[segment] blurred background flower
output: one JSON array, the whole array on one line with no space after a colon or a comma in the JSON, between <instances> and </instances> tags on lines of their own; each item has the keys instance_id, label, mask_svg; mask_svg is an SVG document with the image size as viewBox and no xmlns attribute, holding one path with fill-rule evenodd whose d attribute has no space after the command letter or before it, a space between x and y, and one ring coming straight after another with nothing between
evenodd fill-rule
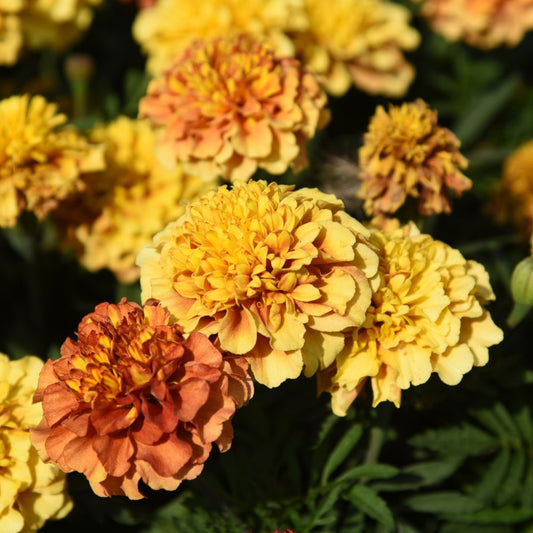
<instances>
[{"instance_id":1,"label":"blurred background flower","mask_svg":"<svg viewBox=\"0 0 533 533\"><path fill-rule=\"evenodd\" d=\"M44 97L23 95L11 97L0 101L0 227L14 226L20 214L25 209L32 211L41 219L57 207L58 203L71 193L82 187L80 173L99 170L104 168L103 148L90 143L72 128L59 129L66 121L66 116L57 112L57 105L46 101Z\"/></svg>"},{"instance_id":2,"label":"blurred background flower","mask_svg":"<svg viewBox=\"0 0 533 533\"><path fill-rule=\"evenodd\" d=\"M170 168L177 163L182 163L185 170L208 180L221 177L227 180L248 180L259 167L273 174L283 174L291 165L296 171L307 165L306 145L318 129L324 127L329 119L329 113L325 108L327 98L313 74L304 70L297 60L285 57L279 59L266 44L244 35L207 41L197 41L184 52L163 75L150 83L147 96L140 101L139 116L148 119L157 132L157 154L163 163Z\"/></svg>"},{"instance_id":3,"label":"blurred background flower","mask_svg":"<svg viewBox=\"0 0 533 533\"><path fill-rule=\"evenodd\" d=\"M370 278L376 275L377 256L366 240L369 231L344 212L342 202L315 189L294 190L288 186L251 181L247 183L236 182L231 190L224 186L208 193L189 205L186 214L154 237L153 243L142 250L137 260L141 268L142 299L157 298L187 332L218 333L221 349L247 356L256 381L274 388L287 379L299 377L305 365L305 375L313 375L319 367L328 366L344 346L345 331L363 323L371 294Z\"/></svg>"},{"instance_id":4,"label":"blurred background flower","mask_svg":"<svg viewBox=\"0 0 533 533\"><path fill-rule=\"evenodd\" d=\"M147 122L122 116L108 124L98 124L89 133L90 142L105 146L106 169L99 172L85 173L81 176L83 184L82 190L65 200L53 214L62 237L63 245L74 250L80 261L88 270L95 271L108 267L123 284L138 281L139 273L135 258L142 247L150 242L154 234L184 213L187 202L208 189L211 184L196 177L185 174L179 165L172 171L165 169L157 160L154 154L154 136Z\"/></svg>"},{"instance_id":5,"label":"blurred background flower","mask_svg":"<svg viewBox=\"0 0 533 533\"><path fill-rule=\"evenodd\" d=\"M47 362L41 373L35 399L42 402L44 416L40 423L31 433L32 441L43 460L56 462L65 472L79 471L86 476L95 492L100 496L125 495L131 499L144 498L138 484L141 480L152 489L175 490L183 479L193 479L200 474L214 444L222 451L229 449L233 435L231 421L236 409L248 401L253 392L244 358L224 357L204 335L192 334L185 341L180 326L170 324L170 315L154 301L142 307L123 299L118 305L101 303L80 322L76 340L67 339L61 349L61 359Z\"/></svg>"},{"instance_id":6,"label":"blurred background flower","mask_svg":"<svg viewBox=\"0 0 533 533\"><path fill-rule=\"evenodd\" d=\"M30 441L29 429L37 425L42 415L41 405L32 404L32 399L43 363L38 357L26 356L12 362L7 355L0 353L0 525L1 533L14 533L36 531L42 527L47 520L64 518L73 507L66 490L66 477L55 465L46 464L40 460Z\"/></svg>"}]
</instances>

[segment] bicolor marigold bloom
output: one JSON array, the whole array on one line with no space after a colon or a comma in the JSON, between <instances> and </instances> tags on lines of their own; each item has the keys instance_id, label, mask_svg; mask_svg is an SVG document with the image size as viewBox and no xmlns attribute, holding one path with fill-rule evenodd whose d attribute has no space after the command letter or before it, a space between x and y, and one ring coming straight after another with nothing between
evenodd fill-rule
<instances>
[{"instance_id":1,"label":"bicolor marigold bloom","mask_svg":"<svg viewBox=\"0 0 533 533\"><path fill-rule=\"evenodd\" d=\"M421 13L428 21L434 30L450 41L464 40L471 46L486 50L504 45L510 47L516 46L523 38L526 33L533 29L533 0L418 0L423 2Z\"/></svg>"},{"instance_id":2,"label":"bicolor marigold bloom","mask_svg":"<svg viewBox=\"0 0 533 533\"><path fill-rule=\"evenodd\" d=\"M377 256L366 240L369 231L344 211L342 201L313 189L292 190L290 186L251 181L247 183L237 182L230 191L225 185L189 204L185 215L155 236L152 244L143 249L137 259L141 269L142 299L155 298L160 300L186 332L198 331L218 335L221 348L231 353L245 355L258 382L274 388L287 379L299 377L305 364L305 374L311 376L320 367L327 367L344 347L346 330L361 324L365 318L371 295L371 279L377 272Z\"/></svg>"},{"instance_id":3,"label":"bicolor marigold bloom","mask_svg":"<svg viewBox=\"0 0 533 533\"><path fill-rule=\"evenodd\" d=\"M266 38L280 55L293 55L293 44L285 32L300 30L306 27L307 23L304 7L304 0L248 0L244 2L237 0L204 0L200 2L193 0L159 0L153 8L143 10L138 14L133 26L133 35L148 55L147 70L153 75L159 75L170 66L179 55L197 39L208 40L238 33L245 33Z\"/></svg>"},{"instance_id":4,"label":"bicolor marigold bloom","mask_svg":"<svg viewBox=\"0 0 533 533\"><path fill-rule=\"evenodd\" d=\"M103 151L101 147L91 144L73 129L57 128L66 122L65 115L57 113L57 106L48 102L41 96L12 96L0 102L0 227L14 226L22 210L27 209L32 211L41 219L57 206L59 202L81 186L80 177L81 172L101 170L104 166Z\"/></svg>"},{"instance_id":5,"label":"bicolor marigold bloom","mask_svg":"<svg viewBox=\"0 0 533 533\"><path fill-rule=\"evenodd\" d=\"M31 433L32 441L44 461L52 461L66 472L79 471L87 477L95 493L101 496L124 495L131 499L139 499L143 497L138 485L141 480L153 489L175 490L183 479L193 479L200 474L214 444L223 452L230 447L233 435L231 420L237 408L247 402L253 391L246 361L242 358L226 357L202 334L194 333L184 340L180 326L171 323L169 314L154 301L142 307L123 299L118 305L102 303L82 320L78 329L77 340L67 339L61 348L61 357L55 361L49 360L42 370L34 400L42 402L44 418Z\"/></svg>"},{"instance_id":6,"label":"bicolor marigold bloom","mask_svg":"<svg viewBox=\"0 0 533 533\"><path fill-rule=\"evenodd\" d=\"M464 258L459 251L418 231L413 223L388 233L374 229L371 241L380 251L380 285L373 295L365 322L354 330L351 343L337 358L335 364L319 377L319 387L332 393L332 410L338 415L344 415L368 377L372 385L374 406L383 401L391 401L399 408L402 390L425 383L434 371L445 384L456 385L473 366L484 366L488 361L488 347L501 342L503 334L484 307L486 303L494 298L487 273L481 264Z\"/></svg>"},{"instance_id":7,"label":"bicolor marigold bloom","mask_svg":"<svg viewBox=\"0 0 533 533\"><path fill-rule=\"evenodd\" d=\"M63 236L63 243L74 250L85 267L93 272L108 267L124 284L139 280L139 272L135 262L136 256L142 247L150 242L153 236L170 222L182 215L188 200L207 190L209 184L198 178L184 174L179 166L172 171L165 169L157 160L154 153L154 135L147 122L120 117L109 124L95 126L88 136L91 142L103 145L106 149L106 168L102 172L83 174L84 190L62 203L54 213L54 217Z\"/></svg>"},{"instance_id":8,"label":"bicolor marigold bloom","mask_svg":"<svg viewBox=\"0 0 533 533\"><path fill-rule=\"evenodd\" d=\"M523 234L528 235L533 233L533 139L518 147L505 161L502 175L492 195L489 209L498 222L502 224L510 224Z\"/></svg>"},{"instance_id":9,"label":"bicolor marigold bloom","mask_svg":"<svg viewBox=\"0 0 533 533\"><path fill-rule=\"evenodd\" d=\"M220 176L228 180L248 180L259 167L272 174L282 174L290 166L299 169L307 165L306 144L329 119L329 112L324 109L327 99L314 75L304 70L298 61L289 57L277 58L271 49L260 42L243 35L209 41L198 41L185 51L165 74L150 83L147 95L140 103L140 116L148 118L157 130L157 154L168 167L180 161L186 171L207 179L213 179Z\"/></svg>"},{"instance_id":10,"label":"bicolor marigold bloom","mask_svg":"<svg viewBox=\"0 0 533 533\"><path fill-rule=\"evenodd\" d=\"M417 31L409 25L410 14L406 7L384 0L306 0L309 25L307 30L294 35L296 55L303 60L304 64L323 77L326 90L333 95L340 96L346 92L352 84L362 90L372 94L382 94L396 97L403 96L415 76L414 68L406 60L402 52L415 49L419 45L420 37Z\"/></svg>"},{"instance_id":11,"label":"bicolor marigold bloom","mask_svg":"<svg viewBox=\"0 0 533 533\"><path fill-rule=\"evenodd\" d=\"M8 356L0 353L0 488L0 532L5 533L14 533L36 531L42 527L47 520L64 518L72 508L72 503L66 490L66 478L63 472L54 465L43 463L31 444L29 429L38 424L42 414L41 405L31 404L43 363L38 357L26 356L18 360L11 361Z\"/></svg>"},{"instance_id":12,"label":"bicolor marigold bloom","mask_svg":"<svg viewBox=\"0 0 533 533\"><path fill-rule=\"evenodd\" d=\"M419 99L410 103L404 103L399 106L390 105L388 111L379 105L370 121L368 129L364 136L364 144L359 150L359 178L363 181L356 196L364 200L364 210L369 215L378 215L382 213L393 213L401 207L409 196L418 198L418 211L424 215L452 212L450 199L452 192L458 195L471 188L472 183L460 170L467 167L468 161L459 151L460 142L451 131L438 125L436 111L430 109L424 101Z\"/></svg>"}]
</instances>

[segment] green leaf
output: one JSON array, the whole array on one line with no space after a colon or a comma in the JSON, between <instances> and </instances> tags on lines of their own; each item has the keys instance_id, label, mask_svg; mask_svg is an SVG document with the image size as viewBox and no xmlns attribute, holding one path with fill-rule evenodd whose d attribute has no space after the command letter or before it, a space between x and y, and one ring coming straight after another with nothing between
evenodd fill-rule
<instances>
[{"instance_id":1,"label":"green leaf","mask_svg":"<svg viewBox=\"0 0 533 533\"><path fill-rule=\"evenodd\" d=\"M389 529L394 529L394 518L389 508L384 500L373 490L363 485L356 485L351 489L347 495L347 499L362 512L379 522Z\"/></svg>"},{"instance_id":2,"label":"green leaf","mask_svg":"<svg viewBox=\"0 0 533 533\"><path fill-rule=\"evenodd\" d=\"M391 465L374 463L374 464L362 465L351 468L335 479L335 482L343 482L355 479L365 478L366 479L378 479L391 478L399 473L399 469Z\"/></svg>"},{"instance_id":3,"label":"green leaf","mask_svg":"<svg viewBox=\"0 0 533 533\"><path fill-rule=\"evenodd\" d=\"M490 430L504 440L508 440L509 436L508 430L498 417L496 415L493 410L487 408L479 410L474 413L475 418L481 422L486 428Z\"/></svg>"},{"instance_id":4,"label":"green leaf","mask_svg":"<svg viewBox=\"0 0 533 533\"><path fill-rule=\"evenodd\" d=\"M362 425L356 425L349 429L343 436L335 447L325 463L321 478L321 484L324 485L327 481L332 473L346 458L361 438L363 431Z\"/></svg>"},{"instance_id":5,"label":"green leaf","mask_svg":"<svg viewBox=\"0 0 533 533\"><path fill-rule=\"evenodd\" d=\"M417 495L407 498L402 502L408 507L419 512L436 514L447 513L459 514L462 513L470 513L478 510L483 507L483 503L478 500L454 491L442 491Z\"/></svg>"},{"instance_id":6,"label":"green leaf","mask_svg":"<svg viewBox=\"0 0 533 533\"><path fill-rule=\"evenodd\" d=\"M520 410L515 416L515 420L526 443L533 444L533 425L531 417L531 413L528 406L524 405Z\"/></svg>"},{"instance_id":7,"label":"green leaf","mask_svg":"<svg viewBox=\"0 0 533 533\"><path fill-rule=\"evenodd\" d=\"M458 122L453 129L459 139L464 147L479 138L484 131L495 117L510 101L515 93L520 81L520 77L516 75L511 75L493 89L479 96L472 104L467 112L463 114Z\"/></svg>"},{"instance_id":8,"label":"green leaf","mask_svg":"<svg viewBox=\"0 0 533 533\"><path fill-rule=\"evenodd\" d=\"M473 525L471 524L460 524L451 522L453 523L446 523L443 527L439 529L439 533L513 533L514 529L504 526Z\"/></svg>"},{"instance_id":9,"label":"green leaf","mask_svg":"<svg viewBox=\"0 0 533 533\"><path fill-rule=\"evenodd\" d=\"M494 412L495 414L501 422L503 426L507 429L507 433L513 437L516 441L518 445L521 445L522 438L519 430L513 418L508 411L502 404L498 402L494 407Z\"/></svg>"},{"instance_id":10,"label":"green leaf","mask_svg":"<svg viewBox=\"0 0 533 533\"><path fill-rule=\"evenodd\" d=\"M409 444L419 447L426 448L444 455L461 457L482 455L494 450L499 447L499 443L497 439L475 426L466 423L461 426L434 430L429 430L413 437L409 440Z\"/></svg>"},{"instance_id":11,"label":"green leaf","mask_svg":"<svg viewBox=\"0 0 533 533\"><path fill-rule=\"evenodd\" d=\"M523 485L521 491L521 501L522 507L527 508L533 508L533 460L530 454L527 469L524 479Z\"/></svg>"},{"instance_id":12,"label":"green leaf","mask_svg":"<svg viewBox=\"0 0 533 533\"><path fill-rule=\"evenodd\" d=\"M313 528L321 518L329 513L330 511L339 500L340 493L344 491L344 486L340 485L331 488L315 507L310 520L309 529Z\"/></svg>"},{"instance_id":13,"label":"green leaf","mask_svg":"<svg viewBox=\"0 0 533 533\"><path fill-rule=\"evenodd\" d=\"M526 455L522 447L513 454L507 477L506 477L497 494L496 501L497 506L501 506L507 503L509 503L521 488L526 462Z\"/></svg>"},{"instance_id":14,"label":"green leaf","mask_svg":"<svg viewBox=\"0 0 533 533\"><path fill-rule=\"evenodd\" d=\"M467 513L460 515L446 518L456 521L459 521L464 523L479 524L516 524L533 519L533 509L522 509L511 506L506 507L497 509L486 509L471 513Z\"/></svg>"},{"instance_id":15,"label":"green leaf","mask_svg":"<svg viewBox=\"0 0 533 533\"><path fill-rule=\"evenodd\" d=\"M478 499L485 502L491 502L497 493L502 482L509 467L510 457L510 449L506 445L494 459L484 474L478 486L476 487L474 495Z\"/></svg>"}]
</instances>

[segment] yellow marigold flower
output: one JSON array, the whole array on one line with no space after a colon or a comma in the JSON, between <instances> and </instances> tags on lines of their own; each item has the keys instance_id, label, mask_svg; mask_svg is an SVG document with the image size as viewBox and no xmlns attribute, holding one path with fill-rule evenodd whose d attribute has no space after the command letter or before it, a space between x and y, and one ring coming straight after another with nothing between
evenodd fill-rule
<instances>
[{"instance_id":1,"label":"yellow marigold flower","mask_svg":"<svg viewBox=\"0 0 533 533\"><path fill-rule=\"evenodd\" d=\"M108 125L98 124L89 134L90 141L106 146L106 169L100 172L83 174L84 189L61 204L53 214L66 246L74 249L83 265L92 272L108 267L123 283L130 283L139 279L139 272L135 262L136 255L144 245L149 243L155 234L184 213L186 202L208 188L209 184L198 178L184 174L179 166L173 171L166 170L157 160L154 153L154 135L147 122L120 117Z\"/></svg>"},{"instance_id":2,"label":"yellow marigold flower","mask_svg":"<svg viewBox=\"0 0 533 533\"><path fill-rule=\"evenodd\" d=\"M25 209L33 211L39 218L43 218L57 206L58 202L80 187L79 177L81 172L101 170L104 164L102 147L92 145L73 129L57 129L67 121L65 115L56 113L57 106L48 102L41 96L24 96L12 96L0 102L0 227L14 226L21 211Z\"/></svg>"},{"instance_id":3,"label":"yellow marigold flower","mask_svg":"<svg viewBox=\"0 0 533 533\"><path fill-rule=\"evenodd\" d=\"M314 75L302 69L298 61L289 57L277 58L270 48L245 35L198 42L189 47L165 74L149 84L148 95L140 102L140 116L148 118L158 131L157 144L158 156L169 168L177 161L182 163L187 172L210 180L219 176L229 180L247 180L259 167L272 174L282 174L290 166L299 169L307 164L306 145L317 129L324 126L329 119L329 112L324 109L327 99Z\"/></svg>"},{"instance_id":4,"label":"yellow marigold flower","mask_svg":"<svg viewBox=\"0 0 533 533\"><path fill-rule=\"evenodd\" d=\"M435 30L451 41L463 40L472 46L485 50L504 45L511 47L516 46L523 38L525 33L533 29L533 0L423 0L421 13Z\"/></svg>"},{"instance_id":5,"label":"yellow marigold flower","mask_svg":"<svg viewBox=\"0 0 533 533\"><path fill-rule=\"evenodd\" d=\"M488 361L488 347L502 341L503 333L494 323L484 305L494 298L487 273L481 264L464 258L459 251L418 231L412 224L388 233L374 229L371 241L379 250L380 261L379 265L380 285L373 295L365 322L354 330L351 344L338 356L334 365L323 373L319 380L320 388L331 391L333 412L343 416L368 377L371 381L375 405L383 401L391 401L399 407L401 399L401 391L426 382L434 371L448 385L458 384L464 374L474 366L484 366Z\"/></svg>"},{"instance_id":6,"label":"yellow marigold flower","mask_svg":"<svg viewBox=\"0 0 533 533\"><path fill-rule=\"evenodd\" d=\"M36 357L27 356L13 362L5 354L0 354L0 374L1 378L0 395L0 529L3 533L14 533L30 531L38 531L48 519L62 519L73 507L66 490L66 477L56 466L43 463L38 456L30 441L29 429L37 425L42 415L41 405L32 404L32 398L37 386L39 373L44 363Z\"/></svg>"},{"instance_id":7,"label":"yellow marigold flower","mask_svg":"<svg viewBox=\"0 0 533 533\"><path fill-rule=\"evenodd\" d=\"M231 421L236 409L246 403L253 394L253 386L244 357L224 356L205 335L194 333L184 340L180 326L171 323L169 314L156 302L147 303L143 308L124 299L118 305L103 303L81 321L77 333L77 340L67 339L61 348L61 357L55 361L48 360L41 373L35 399L43 404L44 418L31 433L32 441L44 460L52 460L66 472L79 471L87 477L95 493L101 496L124 495L132 499L144 498L138 486L141 480L153 489L175 490L184 479L194 479L200 474L214 444L223 452L231 446L233 431Z\"/></svg>"},{"instance_id":8,"label":"yellow marigold flower","mask_svg":"<svg viewBox=\"0 0 533 533\"><path fill-rule=\"evenodd\" d=\"M533 139L519 146L506 160L503 167L503 173L492 195L489 209L499 223L512 225L522 233L528 235L533 233Z\"/></svg>"},{"instance_id":9,"label":"yellow marigold flower","mask_svg":"<svg viewBox=\"0 0 533 533\"><path fill-rule=\"evenodd\" d=\"M353 83L358 88L372 94L383 94L397 97L403 95L414 78L414 69L405 59L403 51L412 50L418 46L420 39L418 32L409 25L410 13L405 7L383 0L306 0L307 11L309 22L308 30L299 33L294 36L297 57L301 57L304 63L317 73L323 75L326 89L331 94L339 96L345 93Z\"/></svg>"},{"instance_id":10,"label":"yellow marigold flower","mask_svg":"<svg viewBox=\"0 0 533 533\"><path fill-rule=\"evenodd\" d=\"M19 14L22 4L22 0L0 0L0 65L12 65L16 63L23 44L23 38Z\"/></svg>"},{"instance_id":11,"label":"yellow marigold flower","mask_svg":"<svg viewBox=\"0 0 533 533\"><path fill-rule=\"evenodd\" d=\"M459 151L460 142L451 131L437 125L437 112L432 110L420 98L411 103L404 103L399 106L390 105L387 112L382 106L378 106L364 137L364 144L359 150L359 174L362 184L357 194L359 198L364 199L364 210L369 215L377 215L381 213L393 213L401 207L409 195L418 199L418 209L421 214L451 213L450 196L452 191L458 195L471 188L472 183L460 170L467 167L468 161Z\"/></svg>"},{"instance_id":12,"label":"yellow marigold flower","mask_svg":"<svg viewBox=\"0 0 533 533\"><path fill-rule=\"evenodd\" d=\"M141 268L142 299L156 298L160 300L186 332L199 331L209 334L217 333L221 348L231 353L246 355L257 382L273 387L290 378L298 378L304 366L307 377L331 363L345 345L345 331L363 323L371 295L370 279L377 274L377 256L367 242L368 230L344 212L342 201L313 189L292 190L290 186L251 181L247 183L236 182L230 191L225 185L189 204L185 215L155 236L153 243L142 250L137 260Z\"/></svg>"},{"instance_id":13,"label":"yellow marigold flower","mask_svg":"<svg viewBox=\"0 0 533 533\"><path fill-rule=\"evenodd\" d=\"M147 69L153 75L159 75L172 64L176 57L198 39L211 39L238 33L248 33L261 37L265 36L281 55L292 55L293 49L292 42L285 32L299 30L306 26L307 22L304 10L304 0L248 0L244 2L239 0L204 0L200 2L196 0L160 0L151 8L140 11L134 23L133 30L134 36L148 56Z\"/></svg>"}]
</instances>

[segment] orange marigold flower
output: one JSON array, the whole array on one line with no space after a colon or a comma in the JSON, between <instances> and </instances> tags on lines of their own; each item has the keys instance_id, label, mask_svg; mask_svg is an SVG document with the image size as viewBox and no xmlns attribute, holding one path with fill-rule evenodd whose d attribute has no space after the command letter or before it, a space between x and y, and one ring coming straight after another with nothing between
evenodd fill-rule
<instances>
[{"instance_id":1,"label":"orange marigold flower","mask_svg":"<svg viewBox=\"0 0 533 533\"><path fill-rule=\"evenodd\" d=\"M222 452L230 447L233 434L231 420L237 408L249 400L253 391L247 372L247 363L243 358L225 357L203 334L193 333L185 341L180 327L170 322L169 314L157 303L149 303L142 308L123 299L118 305L102 303L80 322L76 341L67 338L61 349L61 359L45 363L34 399L43 403L44 419L31 433L32 441L43 460L56 462L65 472L78 471L86 476L97 495L104 496L121 494L133 499L143 498L137 483L141 480L154 489L174 490L184 479L192 479L199 476L215 442Z\"/></svg>"},{"instance_id":2,"label":"orange marigold flower","mask_svg":"<svg viewBox=\"0 0 533 533\"><path fill-rule=\"evenodd\" d=\"M437 125L437 112L432 110L420 98L411 103L404 103L399 106L390 105L387 112L382 106L378 106L370 122L368 130L365 134L363 146L359 150L359 178L363 181L356 196L364 200L364 210L369 215L377 215L381 213L393 213L401 207L409 195L418 199L418 209L421 214L451 213L450 196L452 191L458 195L471 188L472 183L460 170L467 167L468 161L459 151L460 142L451 131Z\"/></svg>"},{"instance_id":3,"label":"orange marigold flower","mask_svg":"<svg viewBox=\"0 0 533 533\"><path fill-rule=\"evenodd\" d=\"M282 174L290 166L299 169L307 164L306 143L329 119L329 113L324 109L327 99L313 74L304 70L296 59L277 58L269 47L245 35L208 41L198 41L191 45L161 77L151 82L147 96L140 102L140 116L148 118L158 131L157 154L169 168L177 161L182 163L185 171L209 179L220 176L229 180L247 180L259 167L273 174Z\"/></svg>"},{"instance_id":4,"label":"orange marigold flower","mask_svg":"<svg viewBox=\"0 0 533 533\"><path fill-rule=\"evenodd\" d=\"M66 490L66 478L63 472L54 465L42 462L31 444L29 430L38 423L42 415L41 405L32 404L32 397L37 386L39 374L44 364L38 357L28 356L12 361L5 354L0 354L0 532L5 533L14 533L36 531L42 527L47 520L64 518L72 508L72 503Z\"/></svg>"},{"instance_id":5,"label":"orange marigold flower","mask_svg":"<svg viewBox=\"0 0 533 533\"><path fill-rule=\"evenodd\" d=\"M463 40L472 46L485 50L504 45L511 47L516 46L523 38L525 33L533 29L533 0L418 0L423 2L421 13L435 30L451 41Z\"/></svg>"},{"instance_id":6,"label":"orange marigold flower","mask_svg":"<svg viewBox=\"0 0 533 533\"><path fill-rule=\"evenodd\" d=\"M406 7L384 0L305 0L309 22L307 30L295 34L294 38L297 57L301 57L305 65L324 77L324 82L327 92L340 97L353 85L371 94L383 94L397 97L403 95L414 78L414 69L406 60L402 52L416 48L421 40L417 31L409 25L410 14Z\"/></svg>"},{"instance_id":7,"label":"orange marigold flower","mask_svg":"<svg viewBox=\"0 0 533 533\"><path fill-rule=\"evenodd\" d=\"M22 209L32 210L39 218L43 218L58 205L59 201L81 186L80 172L101 170L104 166L103 151L102 147L92 145L73 129L57 129L67 121L65 115L57 113L57 106L48 102L41 96L12 96L0 102L0 227L14 226Z\"/></svg>"},{"instance_id":8,"label":"orange marigold flower","mask_svg":"<svg viewBox=\"0 0 533 533\"><path fill-rule=\"evenodd\" d=\"M504 164L502 177L497 184L491 198L489 209L498 222L502 224L510 224L523 234L528 235L533 233L533 139L518 147L506 160Z\"/></svg>"},{"instance_id":9,"label":"orange marigold flower","mask_svg":"<svg viewBox=\"0 0 533 533\"><path fill-rule=\"evenodd\" d=\"M298 378L305 364L305 374L309 376L331 363L344 346L345 331L363 323L371 295L370 279L377 273L377 256L366 241L369 231L344 211L342 201L313 189L292 190L290 186L251 181L247 183L236 182L231 190L223 186L190 203L185 215L155 236L152 244L143 249L137 259L141 269L142 299L157 298L187 332L198 330L210 334L217 333L221 347L231 353L246 355L257 382L273 387L290 378Z\"/></svg>"},{"instance_id":10,"label":"orange marigold flower","mask_svg":"<svg viewBox=\"0 0 533 533\"><path fill-rule=\"evenodd\" d=\"M238 33L247 33L260 37L265 37L280 55L293 55L293 44L285 32L303 29L307 24L304 8L304 0L248 0L244 2L239 0L186 0L158 0L153 8L143 10L138 14L133 26L133 35L148 55L147 70L154 75L159 75L170 66L177 56L198 39L212 39Z\"/></svg>"},{"instance_id":11,"label":"orange marigold flower","mask_svg":"<svg viewBox=\"0 0 533 533\"><path fill-rule=\"evenodd\" d=\"M459 251L418 231L412 223L408 226L387 232L374 230L370 241L379 249L379 261L380 287L374 292L365 322L353 331L351 343L337 358L334 364L319 377L319 387L332 393L332 409L337 415L343 416L367 379L371 380L374 398L373 406L383 401L391 401L399 408L402 390L427 382L433 371L448 385L458 384L464 374L474 366L484 366L488 361L488 347L503 341L503 332L495 325L484 305L494 298L487 273L481 264L464 258Z\"/></svg>"},{"instance_id":12,"label":"orange marigold flower","mask_svg":"<svg viewBox=\"0 0 533 533\"><path fill-rule=\"evenodd\" d=\"M83 265L91 271L109 267L123 283L131 283L138 280L139 272L135 262L135 257L142 247L150 242L153 236L170 222L183 214L187 201L208 189L210 185L199 178L186 175L179 166L170 172L157 161L154 151L154 135L147 122L120 117L109 124L100 124L94 127L88 136L91 141L106 146L106 169L100 172L83 174L84 189L61 204L54 213L54 217L62 234L64 244L75 251Z\"/></svg>"}]
</instances>

